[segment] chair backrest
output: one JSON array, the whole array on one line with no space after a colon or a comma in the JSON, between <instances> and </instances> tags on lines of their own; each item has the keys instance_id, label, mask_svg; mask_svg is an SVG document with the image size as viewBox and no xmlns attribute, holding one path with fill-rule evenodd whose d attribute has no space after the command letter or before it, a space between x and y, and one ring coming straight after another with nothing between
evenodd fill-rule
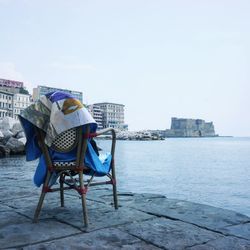
<instances>
[{"instance_id":1,"label":"chair backrest","mask_svg":"<svg viewBox=\"0 0 250 250\"><path fill-rule=\"evenodd\" d=\"M78 133L77 128L72 128L58 135L55 140L54 140L51 148L56 151L61 153L68 152L75 148L78 142Z\"/></svg>"}]
</instances>

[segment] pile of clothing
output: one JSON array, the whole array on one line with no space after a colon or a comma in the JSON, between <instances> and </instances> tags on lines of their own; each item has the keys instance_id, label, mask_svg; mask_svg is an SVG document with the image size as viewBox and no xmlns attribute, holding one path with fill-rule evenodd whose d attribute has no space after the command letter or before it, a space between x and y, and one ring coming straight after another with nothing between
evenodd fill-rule
<instances>
[{"instance_id":1,"label":"pile of clothing","mask_svg":"<svg viewBox=\"0 0 250 250\"><path fill-rule=\"evenodd\" d=\"M45 159L38 144L38 141L35 127L42 129L45 133L45 142L49 149L50 155L53 161L74 161L76 158L76 148L72 149L70 152L64 153L57 152L51 148L53 142L57 137L59 135L67 130L81 126L84 132L86 125L90 125L90 133L96 132L97 126L96 122L83 104L72 96L70 94L58 91L55 91L42 96L39 100L25 109L21 114L19 118L24 130L27 139L26 148L26 160L31 161L39 158L39 162L34 175L34 184L39 187L44 181L47 170ZM95 142L89 139L86 153L84 161L85 165L90 168L89 174L100 176L106 175L110 169L111 155L108 153L99 155ZM54 172L50 182L52 186L56 181L58 174Z\"/></svg>"}]
</instances>

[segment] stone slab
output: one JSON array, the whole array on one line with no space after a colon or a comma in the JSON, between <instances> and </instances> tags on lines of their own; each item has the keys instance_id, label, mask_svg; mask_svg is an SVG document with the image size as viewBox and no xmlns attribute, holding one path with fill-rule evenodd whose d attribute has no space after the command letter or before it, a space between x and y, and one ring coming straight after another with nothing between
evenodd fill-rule
<instances>
[{"instance_id":1,"label":"stone slab","mask_svg":"<svg viewBox=\"0 0 250 250\"><path fill-rule=\"evenodd\" d=\"M172 199L163 199L146 200L142 203L141 200L135 200L133 204L127 205L136 209L156 215L179 220L194 224L211 230L222 231L222 229L228 226L235 225L248 222L250 218L246 216L230 210L223 209L201 204L191 202Z\"/></svg>"},{"instance_id":2,"label":"stone slab","mask_svg":"<svg viewBox=\"0 0 250 250\"><path fill-rule=\"evenodd\" d=\"M15 184L11 185L1 182L0 193L0 199L1 203L3 201L11 200L15 198L25 197L29 196L38 195L38 193L37 189L31 188L24 186L19 186Z\"/></svg>"},{"instance_id":3,"label":"stone slab","mask_svg":"<svg viewBox=\"0 0 250 250\"><path fill-rule=\"evenodd\" d=\"M93 201L110 205L113 205L113 193L112 189L108 186L106 187L102 187L104 188L98 187L90 187L86 197L88 200L92 200Z\"/></svg>"},{"instance_id":4,"label":"stone slab","mask_svg":"<svg viewBox=\"0 0 250 250\"><path fill-rule=\"evenodd\" d=\"M88 233L84 233L76 236L68 237L61 239L29 246L23 248L23 250L29 250L38 249L51 250L60 249L64 250L87 249L113 249L132 249L136 249L155 250L160 249L150 244L148 244L126 233L114 228L109 228Z\"/></svg>"},{"instance_id":5,"label":"stone slab","mask_svg":"<svg viewBox=\"0 0 250 250\"><path fill-rule=\"evenodd\" d=\"M60 201L59 194L58 192L54 193L48 193L45 198L44 201L39 218L42 219L46 219L53 218L56 214L61 212L70 210L74 211L76 207L80 207L81 209L81 201L78 195L78 197L65 194L65 207L62 208L61 205ZM10 207L14 209L18 212L27 216L32 219L39 200L40 194L39 195L35 195L27 197L17 198L10 200L3 201L2 204ZM98 209L98 204L92 201L87 201L87 205L88 209ZM103 204L102 203L102 207L107 205Z\"/></svg>"},{"instance_id":6,"label":"stone slab","mask_svg":"<svg viewBox=\"0 0 250 250\"><path fill-rule=\"evenodd\" d=\"M5 222L4 226L0 227L0 248L3 249L13 247L19 247L34 243L36 243L51 240L79 233L80 231L70 226L51 220L44 220L34 225L30 220L21 222L20 220L13 222L13 218L6 222Z\"/></svg>"},{"instance_id":7,"label":"stone slab","mask_svg":"<svg viewBox=\"0 0 250 250\"><path fill-rule=\"evenodd\" d=\"M124 205L126 206L131 203L134 203L135 200L140 201L150 200L160 198L166 198L165 196L157 194L153 194L145 193L137 194L130 192L118 192L118 196L119 206L123 206ZM90 190L87 195L87 199L90 199L95 201L102 202L109 204L113 204L113 200L112 189L108 188L105 188L105 190L97 189L91 190L91 187Z\"/></svg>"},{"instance_id":8,"label":"stone slab","mask_svg":"<svg viewBox=\"0 0 250 250\"><path fill-rule=\"evenodd\" d=\"M118 192L118 197L120 205L121 206L126 206L134 205L135 203L139 203L152 202L156 200L154 199L166 199L166 197L162 195L157 194L143 193L138 194L129 192Z\"/></svg>"},{"instance_id":9,"label":"stone slab","mask_svg":"<svg viewBox=\"0 0 250 250\"><path fill-rule=\"evenodd\" d=\"M243 224L236 225L234 226L230 226L223 229L223 233L236 236L239 237L241 237L250 241L250 223L245 223Z\"/></svg>"},{"instance_id":10,"label":"stone slab","mask_svg":"<svg viewBox=\"0 0 250 250\"><path fill-rule=\"evenodd\" d=\"M193 246L194 247L187 248L187 250L249 250L250 248L250 241L245 240L234 237L221 237L217 239L210 241L205 244Z\"/></svg>"},{"instance_id":11,"label":"stone slab","mask_svg":"<svg viewBox=\"0 0 250 250\"><path fill-rule=\"evenodd\" d=\"M106 208L95 210L88 210L89 224L87 231L99 230L99 229L116 226L128 223L131 223L135 221L141 221L153 218L155 217L151 215L129 208L120 208L116 210L112 207ZM84 227L82 219L82 211L79 207L74 210L65 210L60 213L57 213L55 217L59 221L67 223L84 231L86 230Z\"/></svg>"},{"instance_id":12,"label":"stone slab","mask_svg":"<svg viewBox=\"0 0 250 250\"><path fill-rule=\"evenodd\" d=\"M13 209L5 205L0 203L0 212L10 211L14 210Z\"/></svg>"},{"instance_id":13,"label":"stone slab","mask_svg":"<svg viewBox=\"0 0 250 250\"><path fill-rule=\"evenodd\" d=\"M102 188L104 187L95 188L97 187L90 187L88 192L87 195L87 199L102 203L104 203L109 204L107 205L113 204L113 195L112 188L108 187ZM132 203L136 200L145 200L159 198L167 198L163 195L146 193L137 194L130 192L119 192L118 190L118 200L120 201L119 205L121 206L124 204ZM78 195L74 193L70 194L75 196Z\"/></svg>"},{"instance_id":14,"label":"stone slab","mask_svg":"<svg viewBox=\"0 0 250 250\"><path fill-rule=\"evenodd\" d=\"M13 211L12 211L6 210L8 211L1 211L0 214L0 235L3 228L10 225L18 224L22 223L29 222L29 221L26 217L19 214ZM1 236L0 238L1 240ZM1 247L1 243L0 245Z\"/></svg>"},{"instance_id":15,"label":"stone slab","mask_svg":"<svg viewBox=\"0 0 250 250\"><path fill-rule=\"evenodd\" d=\"M148 220L147 221L134 223L119 228L123 231L124 230L130 234L154 245L166 249L184 249L192 246L198 244L202 244L211 240L214 240L222 236L221 235L198 227L190 224L179 221L175 221L167 219L161 218L156 219Z\"/></svg>"},{"instance_id":16,"label":"stone slab","mask_svg":"<svg viewBox=\"0 0 250 250\"><path fill-rule=\"evenodd\" d=\"M28 217L31 219L33 218L36 207L38 203L39 197L38 195L33 195L31 196L22 197L18 198L15 198L11 200L7 200L3 201L3 204L15 210L15 211ZM53 217L53 213L52 215L50 209L48 209L47 202L48 204L47 199L45 199L39 218L42 219L54 218ZM59 205L58 203L57 207Z\"/></svg>"}]
</instances>

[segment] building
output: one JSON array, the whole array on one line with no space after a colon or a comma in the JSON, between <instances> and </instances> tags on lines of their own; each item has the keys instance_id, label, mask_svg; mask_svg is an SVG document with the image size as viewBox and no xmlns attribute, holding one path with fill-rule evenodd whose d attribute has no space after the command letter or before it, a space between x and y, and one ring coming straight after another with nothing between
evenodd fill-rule
<instances>
[{"instance_id":1,"label":"building","mask_svg":"<svg viewBox=\"0 0 250 250\"><path fill-rule=\"evenodd\" d=\"M0 119L7 116L12 117L14 116L13 111L13 98L14 94L12 93L6 92L2 90L0 90Z\"/></svg>"},{"instance_id":2,"label":"building","mask_svg":"<svg viewBox=\"0 0 250 250\"><path fill-rule=\"evenodd\" d=\"M61 91L70 94L75 98L81 101L82 103L82 92L74 91L66 89L55 88L53 87L43 86L39 85L38 87L33 89L33 100L36 101L41 97L41 96L54 91Z\"/></svg>"},{"instance_id":3,"label":"building","mask_svg":"<svg viewBox=\"0 0 250 250\"><path fill-rule=\"evenodd\" d=\"M1 86L0 85L0 90L10 93L17 94L15 93L20 93L20 88L11 87Z\"/></svg>"},{"instance_id":4,"label":"building","mask_svg":"<svg viewBox=\"0 0 250 250\"><path fill-rule=\"evenodd\" d=\"M23 82L11 80L4 79L0 79L0 90L11 93L15 94L19 93L24 94L29 94L28 90L25 89Z\"/></svg>"},{"instance_id":5,"label":"building","mask_svg":"<svg viewBox=\"0 0 250 250\"><path fill-rule=\"evenodd\" d=\"M24 94L16 93L15 95L14 93L13 106L13 114L14 114L13 118L18 119L18 115L22 112L21 111L28 107L31 103L31 96L26 94Z\"/></svg>"},{"instance_id":6,"label":"building","mask_svg":"<svg viewBox=\"0 0 250 250\"><path fill-rule=\"evenodd\" d=\"M0 118L7 116L17 119L18 119L18 115L22 112L21 111L31 104L30 97L27 90L24 87L24 86L23 82L16 81L4 79L0 79Z\"/></svg>"},{"instance_id":7,"label":"building","mask_svg":"<svg viewBox=\"0 0 250 250\"><path fill-rule=\"evenodd\" d=\"M97 123L98 127L98 129L103 129L103 114L101 109L98 105L92 104L94 105L88 105L87 108L90 113L93 117Z\"/></svg>"},{"instance_id":8,"label":"building","mask_svg":"<svg viewBox=\"0 0 250 250\"><path fill-rule=\"evenodd\" d=\"M29 106L31 104L30 95L23 94L17 93L15 94L8 92L0 90L0 118L6 117L6 116L18 119L18 115L20 114L22 110Z\"/></svg>"},{"instance_id":9,"label":"building","mask_svg":"<svg viewBox=\"0 0 250 250\"><path fill-rule=\"evenodd\" d=\"M11 80L4 79L0 79L0 86L3 87L18 88L23 88L23 82Z\"/></svg>"},{"instance_id":10,"label":"building","mask_svg":"<svg viewBox=\"0 0 250 250\"><path fill-rule=\"evenodd\" d=\"M129 128L128 127L124 122L124 107L126 107L122 104L111 103L107 102L102 102L104 103L95 103L94 106L98 106L101 110L102 112L102 116L103 122L102 120L103 128L108 128L110 127L121 130L126 130Z\"/></svg>"}]
</instances>

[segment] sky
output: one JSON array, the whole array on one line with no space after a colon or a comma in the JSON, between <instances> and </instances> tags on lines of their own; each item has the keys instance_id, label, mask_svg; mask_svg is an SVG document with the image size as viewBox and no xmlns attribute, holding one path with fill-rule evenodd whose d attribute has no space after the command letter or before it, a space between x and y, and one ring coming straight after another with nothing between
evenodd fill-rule
<instances>
[{"instance_id":1,"label":"sky","mask_svg":"<svg viewBox=\"0 0 250 250\"><path fill-rule=\"evenodd\" d=\"M250 11L250 0L149 0L40 0L0 0L0 78L4 78L23 81L30 92L37 84L82 91L84 103L89 104L97 102L112 102L125 104L125 121L129 126L129 130L154 129L170 129L171 117L203 119L214 122L216 133L221 135L250 136Z\"/></svg>"}]
</instances>

